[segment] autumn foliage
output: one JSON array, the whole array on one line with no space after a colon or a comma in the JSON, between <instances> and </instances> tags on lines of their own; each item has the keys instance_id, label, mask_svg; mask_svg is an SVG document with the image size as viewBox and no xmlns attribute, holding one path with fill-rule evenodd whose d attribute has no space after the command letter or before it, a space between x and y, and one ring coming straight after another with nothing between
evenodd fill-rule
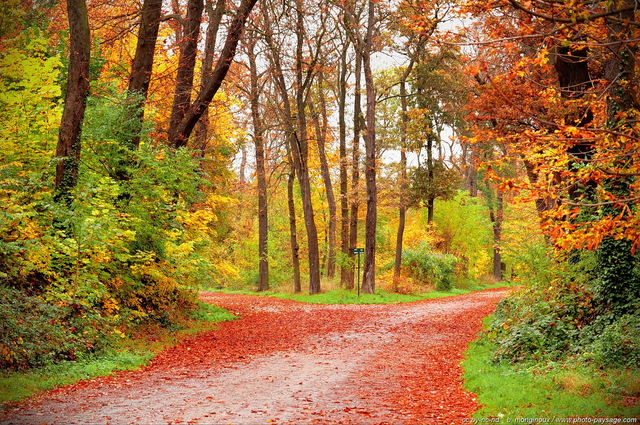
<instances>
[{"instance_id":1,"label":"autumn foliage","mask_svg":"<svg viewBox=\"0 0 640 425\"><path fill-rule=\"evenodd\" d=\"M194 308L197 288L251 288L302 291L306 282L311 293L338 286L354 290L356 261L352 248L365 248L365 292L381 288L403 292L453 288L482 280L538 278L546 284L555 279L539 270L540 266L589 263L584 285L558 285L555 295L586 289L589 305L600 313L629 312L640 287L635 253L640 243L640 173L637 41L639 34L635 2L513 0L420 2L340 1L199 0L126 2L96 1L88 2L91 60L80 81L90 85L81 127L75 129L73 155L59 149L67 135L64 112L76 65L68 46L70 24L65 2L45 4L9 0L0 10L0 109L4 125L0 129L0 297L3 331L0 335L0 363L7 367L26 367L94 352L142 325L176 326ZM18 319L28 308L42 313L38 323L53 339L31 334L30 321ZM54 180L55 169L63 170L73 156L72 176L62 188ZM386 69L375 69L379 57L401 58ZM60 341L71 341L57 352L51 348ZM555 262L547 262L548 247L556 253Z\"/></svg>"},{"instance_id":2,"label":"autumn foliage","mask_svg":"<svg viewBox=\"0 0 640 425\"><path fill-rule=\"evenodd\" d=\"M469 141L478 145L495 144L501 148L487 163L489 178L499 182L504 191L515 191L537 202L544 229L559 250L595 249L608 237L631 241L634 252L640 242L640 217L634 205L638 200L638 144L640 133L638 122L637 48L634 40L639 35L631 2L554 4L550 2L499 1L467 4L468 12L480 17L477 29L485 37L467 71L476 78L475 93L469 106L469 119L474 123L474 135ZM527 172L519 177L503 175L500 165L506 162L520 162Z\"/></svg>"}]
</instances>

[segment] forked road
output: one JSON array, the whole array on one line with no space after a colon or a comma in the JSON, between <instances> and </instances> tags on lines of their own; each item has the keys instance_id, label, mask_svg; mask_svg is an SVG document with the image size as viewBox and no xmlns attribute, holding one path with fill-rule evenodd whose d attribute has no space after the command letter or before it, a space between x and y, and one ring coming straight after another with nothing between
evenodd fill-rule
<instances>
[{"instance_id":1,"label":"forked road","mask_svg":"<svg viewBox=\"0 0 640 425\"><path fill-rule=\"evenodd\" d=\"M151 424L183 423L222 424L316 423L321 424L454 424L466 421L477 407L475 396L462 388L461 367L462 354L480 330L482 319L493 311L497 302L506 294L506 290L489 290L460 296L395 305L312 305L265 297L202 292L202 299L241 315L242 319L222 324L221 329L198 336L162 353L144 369L86 381L43 394L0 415L0 423L33 424L123 424L128 423Z\"/></svg>"}]
</instances>

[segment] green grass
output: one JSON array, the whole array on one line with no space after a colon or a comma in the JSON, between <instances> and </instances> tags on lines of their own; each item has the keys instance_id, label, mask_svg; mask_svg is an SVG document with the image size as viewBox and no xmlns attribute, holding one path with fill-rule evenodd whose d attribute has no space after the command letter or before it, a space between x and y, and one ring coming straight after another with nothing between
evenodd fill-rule
<instances>
[{"instance_id":1,"label":"green grass","mask_svg":"<svg viewBox=\"0 0 640 425\"><path fill-rule=\"evenodd\" d=\"M350 291L343 289L335 289L312 295L303 293L297 294L289 292L269 291L259 292L244 290L213 289L216 291L249 295L270 296L285 299L289 299L301 302L316 304L387 304L411 302L426 299L439 298L465 294L476 291L492 288L504 287L510 285L504 283L492 284L482 284L470 283L465 285L465 288L454 288L449 291L433 291L424 293L412 294L401 294L380 290L376 290L376 294L367 294L361 293L358 295L356 290Z\"/></svg>"},{"instance_id":2,"label":"green grass","mask_svg":"<svg viewBox=\"0 0 640 425\"><path fill-rule=\"evenodd\" d=\"M478 401L482 406L475 415L475 419L500 418L501 423L516 422L525 418L542 418L549 423L561 423L553 420L575 417L607 418L622 417L640 417L640 408L637 397L640 396L640 370L596 370L588 366L567 363L561 364L539 364L526 367L490 361L491 354L495 348L492 342L483 337L470 345L464 364L466 389L478 394Z\"/></svg>"},{"instance_id":3,"label":"green grass","mask_svg":"<svg viewBox=\"0 0 640 425\"><path fill-rule=\"evenodd\" d=\"M181 324L182 329L176 332L164 328L156 327L140 329L137 337L123 340L120 347L114 348L109 352L91 356L74 361L70 361L41 367L26 371L12 371L0 373L0 403L18 400L59 386L71 384L86 379L108 375L116 371L137 369L143 366L160 351L165 348L176 344L193 334L217 328L217 323L225 321L237 319L238 317L219 307L204 303L200 303L199 308L191 315L191 320Z\"/></svg>"},{"instance_id":4,"label":"green grass","mask_svg":"<svg viewBox=\"0 0 640 425\"><path fill-rule=\"evenodd\" d=\"M77 361L70 361L31 370L24 372L20 371L4 373L0 379L0 402L15 401L55 387L74 383L84 379L90 379L96 377L108 375L117 370L126 370L139 368L148 362L153 356L152 352L143 352L135 353L127 351L114 351L102 355Z\"/></svg>"}]
</instances>

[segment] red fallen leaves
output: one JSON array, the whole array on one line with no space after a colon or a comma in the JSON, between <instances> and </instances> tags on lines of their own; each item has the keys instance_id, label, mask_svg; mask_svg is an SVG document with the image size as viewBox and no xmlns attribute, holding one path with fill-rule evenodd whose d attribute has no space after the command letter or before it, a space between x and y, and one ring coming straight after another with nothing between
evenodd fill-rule
<instances>
[{"instance_id":1,"label":"red fallen leaves","mask_svg":"<svg viewBox=\"0 0 640 425\"><path fill-rule=\"evenodd\" d=\"M82 386L92 387L93 393L105 393L98 401L107 405L114 394L101 388L155 388L180 384L182 378L193 379L235 369L241 372L253 362L277 353L282 358L290 359L288 374L299 368L327 365L326 373L331 373L346 359L355 367L342 370L338 388L329 386L323 391L308 395L302 381L292 380L290 389L272 388L282 396L275 411L268 411L258 404L247 407L247 414L255 415L253 420L231 420L232 423L265 423L277 416L287 423L376 424L460 424L478 408L474 396L462 389L460 361L468 343L474 339L480 329L482 318L489 314L505 292L486 291L458 297L400 305L372 305L328 306L303 304L288 300L232 294L202 293L202 299L238 313L243 319L222 324L220 329L199 335L161 353L143 370L98 379L53 391L59 397L77 398ZM166 408L161 415L171 422L205 423L208 415L233 417L233 407L239 403L223 392L201 396L198 402L209 407L208 414L190 415L184 404L195 399L186 390L172 398L156 401L155 409ZM147 421L153 418L154 412L135 412ZM222 404L232 410L215 413ZM257 380L274 382L272 375ZM297 359L302 356L311 360L301 364ZM77 405L68 409L81 409L83 401ZM319 387L323 386L322 378L314 383ZM115 418L114 422L122 422L126 418ZM39 408L43 410L48 407L43 403Z\"/></svg>"}]
</instances>

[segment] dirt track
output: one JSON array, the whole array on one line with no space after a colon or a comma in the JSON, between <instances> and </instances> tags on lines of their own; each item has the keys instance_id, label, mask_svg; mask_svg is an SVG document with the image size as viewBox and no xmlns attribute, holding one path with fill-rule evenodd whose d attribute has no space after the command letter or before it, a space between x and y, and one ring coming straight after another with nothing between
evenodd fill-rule
<instances>
[{"instance_id":1,"label":"dirt track","mask_svg":"<svg viewBox=\"0 0 640 425\"><path fill-rule=\"evenodd\" d=\"M506 290L490 290L461 296L396 305L311 305L265 297L211 293L202 293L203 300L226 308L240 315L242 319L223 324L221 329L196 337L162 353L145 369L92 380L48 392L0 415L1 424L157 424L180 423L219 424L317 423L390 424L462 424L477 408L474 395L462 390L460 361L463 352L479 331L482 320L505 294Z\"/></svg>"}]
</instances>

